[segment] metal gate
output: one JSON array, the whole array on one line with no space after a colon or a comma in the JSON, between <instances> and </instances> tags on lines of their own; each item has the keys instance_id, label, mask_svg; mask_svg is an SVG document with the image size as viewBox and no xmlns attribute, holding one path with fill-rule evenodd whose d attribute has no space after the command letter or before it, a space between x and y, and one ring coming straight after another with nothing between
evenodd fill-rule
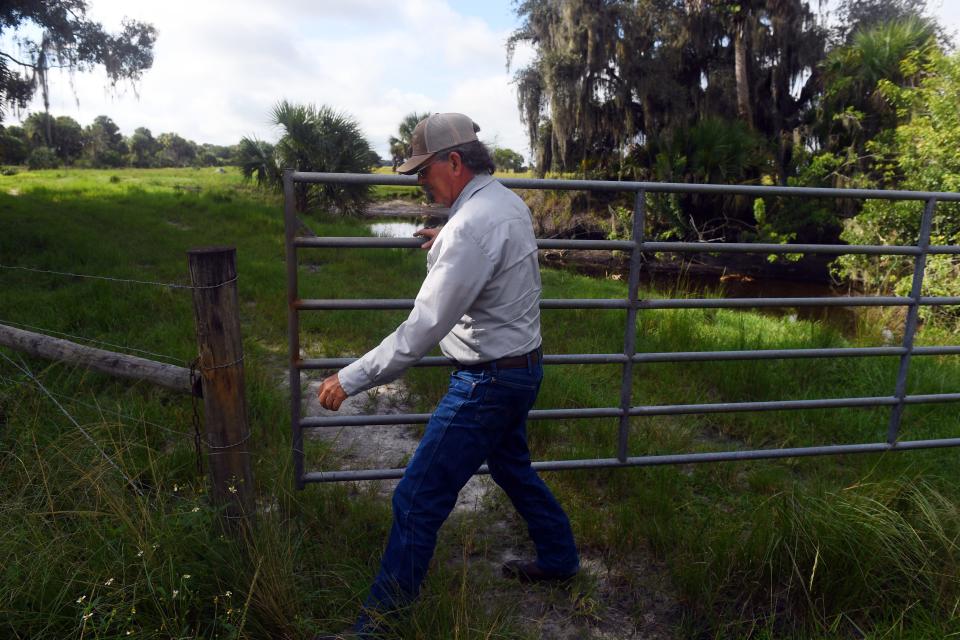
<instances>
[{"instance_id":1,"label":"metal gate","mask_svg":"<svg viewBox=\"0 0 960 640\"><path fill-rule=\"evenodd\" d=\"M644 466L893 451L960 446L960 438L903 441L898 439L902 414L906 405L960 401L960 393L906 395L907 379L912 356L960 354L960 346L913 347L920 305L960 305L960 297L926 297L921 295L927 255L960 253L959 246L930 246L931 228L937 201L959 202L960 194L901 191L570 180L500 178L505 186L517 189L577 190L635 192L632 239L628 241L538 239L539 249L585 249L630 251L627 299L542 299L541 309L626 309L623 353L596 354L546 354L544 364L622 364L622 380L619 406L570 409L543 409L529 411L529 420L554 420L576 418L609 418L618 420L618 457L533 462L536 470L550 470ZM644 240L646 193L688 193L925 201L917 244L904 246L677 242L653 242ZM642 252L791 254L795 253L901 255L914 257L914 271L910 296L870 296L702 299L637 299ZM779 349L699 352L635 353L637 310L655 309L757 308L781 306L904 306L908 311L902 346L854 348ZM899 357L899 372L891 396L724 403L663 405L634 405L632 387L634 363L777 359L867 357L872 356ZM298 250L317 248L418 248L423 241L413 238L331 237L297 237L294 183L417 186L417 177L368 174L308 173L289 171L284 172L285 224L288 283L291 417L296 488L312 482L400 478L404 469L380 469L337 471L304 471L303 430L331 427L427 423L431 414L412 414L312 417L301 417L301 370L336 369L351 363L355 358L300 358L299 314L327 310L413 309L413 299L300 299L298 293ZM629 418L643 416L884 406L892 408L885 439L876 442L804 447L637 456L630 456ZM451 366L451 361L442 357L424 357L415 366ZM488 473L485 464L477 473Z\"/></svg>"}]
</instances>

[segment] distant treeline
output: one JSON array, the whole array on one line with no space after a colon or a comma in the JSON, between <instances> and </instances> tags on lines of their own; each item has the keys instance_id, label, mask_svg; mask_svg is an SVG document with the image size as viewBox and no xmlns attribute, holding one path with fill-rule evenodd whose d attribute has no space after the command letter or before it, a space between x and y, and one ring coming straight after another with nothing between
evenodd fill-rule
<instances>
[{"instance_id":1,"label":"distant treeline","mask_svg":"<svg viewBox=\"0 0 960 640\"><path fill-rule=\"evenodd\" d=\"M66 166L101 168L132 166L145 168L160 167L217 166L236 164L237 145L199 144L174 132L166 132L155 136L145 127L138 127L130 137L124 136L110 117L101 114L85 127L69 116L55 116L37 111L29 115L20 126L0 126L0 164L25 164L31 169L42 169Z\"/></svg>"}]
</instances>

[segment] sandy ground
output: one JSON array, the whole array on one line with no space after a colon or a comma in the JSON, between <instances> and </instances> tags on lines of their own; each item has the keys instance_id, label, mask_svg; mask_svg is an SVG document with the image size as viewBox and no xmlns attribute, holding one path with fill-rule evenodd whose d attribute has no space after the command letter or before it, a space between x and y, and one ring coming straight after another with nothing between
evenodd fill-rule
<instances>
[{"instance_id":1,"label":"sandy ground","mask_svg":"<svg viewBox=\"0 0 960 640\"><path fill-rule=\"evenodd\" d=\"M311 430L310 436L329 441L341 456L340 469L402 468L413 454L419 442L418 428L414 425L388 425L382 426L342 427ZM405 399L409 396L401 382L396 382L347 398L336 413L320 407L316 396L321 380L309 382L305 391L307 416L361 415L390 415L411 412ZM474 476L461 491L454 512L466 512L479 510L486 495L495 486L488 476ZM371 481L386 498L390 496L398 481L392 480Z\"/></svg>"},{"instance_id":2,"label":"sandy ground","mask_svg":"<svg viewBox=\"0 0 960 640\"><path fill-rule=\"evenodd\" d=\"M626 560L605 558L603 550L581 549L581 573L570 585L522 585L512 580L500 580L501 587L491 598L509 598L525 626L538 637L551 640L668 640L677 637L681 606L668 579L666 567L647 553L637 554ZM441 533L455 527L466 526L483 540L481 554L455 554L474 569L499 576L501 564L507 560L529 558L533 552L524 525L503 493L488 476L474 476L461 491L453 513ZM420 425L389 425L311 429L305 435L328 441L340 457L339 469L402 468L413 454L419 442ZM409 390L399 381L347 398L337 413L319 407L316 395L321 379L305 381L303 416L400 414L412 412ZM379 203L379 209L367 214L378 217L445 216L447 211L406 200ZM371 481L385 501L389 499L397 480Z\"/></svg>"},{"instance_id":3,"label":"sandy ground","mask_svg":"<svg viewBox=\"0 0 960 640\"><path fill-rule=\"evenodd\" d=\"M436 204L426 204L418 200L397 198L399 199L379 201L370 204L364 213L366 218L388 218L392 217L409 218L447 218L449 214L449 209Z\"/></svg>"},{"instance_id":4,"label":"sandy ground","mask_svg":"<svg viewBox=\"0 0 960 640\"><path fill-rule=\"evenodd\" d=\"M681 611L663 565L646 553L616 562L605 559L601 550L585 549L581 551L582 572L573 585L523 585L504 579L495 597L509 596L523 625L540 637L559 640L619 640L632 639L665 640L676 637L676 625ZM465 525L475 529L486 553L471 555L459 562L467 562L472 568L498 576L501 564L507 560L530 557L532 546L526 538L524 524L512 509L507 498L488 476L474 476L460 493L454 512L444 529ZM413 453L419 441L419 428L415 425L392 425L311 429L308 436L327 440L341 457L340 469L402 468ZM410 412L409 393L400 381L347 399L336 415L398 414ZM320 380L308 382L305 391L305 416L326 416L336 414L320 407L315 397ZM397 481L368 481L375 484L384 500L388 500Z\"/></svg>"}]
</instances>

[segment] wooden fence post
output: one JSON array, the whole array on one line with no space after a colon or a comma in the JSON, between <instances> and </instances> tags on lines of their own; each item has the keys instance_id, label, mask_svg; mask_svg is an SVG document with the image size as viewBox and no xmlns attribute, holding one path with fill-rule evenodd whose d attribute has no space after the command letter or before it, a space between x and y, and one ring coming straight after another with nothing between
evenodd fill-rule
<instances>
[{"instance_id":1,"label":"wooden fence post","mask_svg":"<svg viewBox=\"0 0 960 640\"><path fill-rule=\"evenodd\" d=\"M194 313L200 358L199 371L202 378L204 409L204 435L207 447L214 505L224 505L227 520L245 519L254 515L254 491L249 449L250 432L247 420L242 344L239 319L236 260L236 249L231 247L211 247L188 250L189 269L193 288Z\"/></svg>"}]
</instances>

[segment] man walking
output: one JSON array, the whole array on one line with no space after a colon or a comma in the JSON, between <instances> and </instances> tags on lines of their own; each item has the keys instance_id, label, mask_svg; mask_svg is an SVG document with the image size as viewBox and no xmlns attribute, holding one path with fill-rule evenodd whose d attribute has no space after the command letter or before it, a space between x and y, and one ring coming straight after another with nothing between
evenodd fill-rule
<instances>
[{"instance_id":1,"label":"man walking","mask_svg":"<svg viewBox=\"0 0 960 640\"><path fill-rule=\"evenodd\" d=\"M526 522L537 552L536 561L506 563L503 574L523 581L566 580L578 572L579 560L568 517L531 466L526 437L526 415L536 399L542 378L539 300L541 291L537 248L529 210L521 199L492 177L494 166L487 148L475 137L479 127L464 114L434 114L418 123L412 138L413 156L398 168L398 173L417 174L419 184L438 202L451 208L448 223L441 229L421 229L429 269L408 319L365 356L324 380L317 395L322 406L336 411L346 397L391 381L438 343L443 353L457 363L447 391L431 417L421 441L392 497L393 522L382 564L354 631L361 635L376 632L376 619L412 601L417 595L435 549L437 533L454 506L459 491L485 460L494 481L503 489Z\"/></svg>"}]
</instances>

